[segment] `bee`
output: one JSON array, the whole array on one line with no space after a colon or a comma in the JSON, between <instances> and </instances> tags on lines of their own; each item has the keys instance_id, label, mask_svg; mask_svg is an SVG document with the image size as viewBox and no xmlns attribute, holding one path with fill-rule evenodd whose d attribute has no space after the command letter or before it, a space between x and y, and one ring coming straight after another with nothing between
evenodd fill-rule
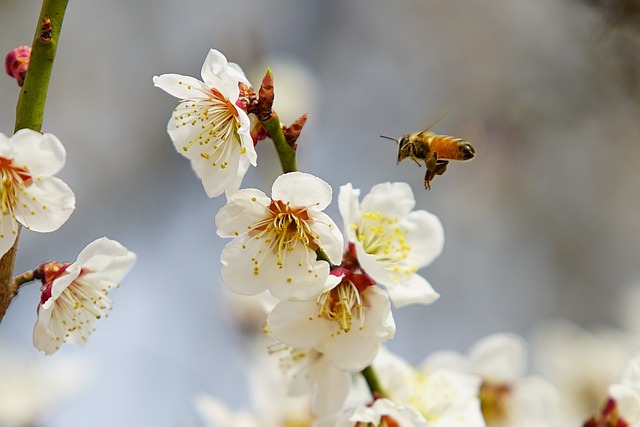
<instances>
[{"instance_id":1,"label":"bee","mask_svg":"<svg viewBox=\"0 0 640 427\"><path fill-rule=\"evenodd\" d=\"M398 145L397 163L408 157L421 166L419 160L424 161L427 169L424 179L424 183L425 189L431 189L430 182L434 179L436 175L442 175L446 170L450 160L464 161L472 159L475 155L475 149L469 142L463 139L444 135L438 135L429 131L430 127L423 131L404 135L397 140L387 136L381 135L381 137L396 141Z\"/></svg>"}]
</instances>

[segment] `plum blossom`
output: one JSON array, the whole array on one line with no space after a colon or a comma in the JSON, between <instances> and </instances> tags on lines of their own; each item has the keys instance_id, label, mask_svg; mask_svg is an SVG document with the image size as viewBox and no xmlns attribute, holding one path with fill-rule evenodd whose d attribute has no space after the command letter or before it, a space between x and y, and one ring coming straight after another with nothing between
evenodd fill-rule
<instances>
[{"instance_id":1,"label":"plum blossom","mask_svg":"<svg viewBox=\"0 0 640 427\"><path fill-rule=\"evenodd\" d=\"M426 361L430 366L479 376L482 380L479 395L483 415L488 426L493 427L545 427L553 425L558 394L551 384L537 376L525 376L527 361L527 344L519 335L506 333L496 333L483 338L471 347L466 355L451 351L440 351L430 356Z\"/></svg>"},{"instance_id":2,"label":"plum blossom","mask_svg":"<svg viewBox=\"0 0 640 427\"><path fill-rule=\"evenodd\" d=\"M392 338L395 332L395 325L391 312L390 302L387 294L375 284L361 288L348 270L337 268L329 276L327 290L316 298L305 301L283 301L277 304L269 314L267 320L268 329L279 341L290 346L300 348L313 348L321 353L340 369L350 372L356 372L362 370L372 362L380 347L381 343Z\"/></svg>"},{"instance_id":3,"label":"plum blossom","mask_svg":"<svg viewBox=\"0 0 640 427\"><path fill-rule=\"evenodd\" d=\"M404 182L388 183L376 184L360 203L358 199L361 191L348 184L341 186L339 197L339 206L345 225L345 231L348 241L354 243L360 267L377 282L384 284L392 300L397 307L412 303L430 304L440 296L425 279L417 274L418 270L428 265L442 252L444 243L444 234L442 225L436 216L424 210L414 210L415 200L410 186Z\"/></svg>"},{"instance_id":4,"label":"plum blossom","mask_svg":"<svg viewBox=\"0 0 640 427\"><path fill-rule=\"evenodd\" d=\"M113 303L107 294L110 289L118 286L118 282L123 278L132 267L137 257L117 242L103 237L92 242L82 250L73 264L52 262L44 264L37 270L37 274L42 281L42 289L41 301L38 307L38 317L34 328L33 341L36 348L48 355L55 353L64 342L72 342L84 346L93 329L94 322L112 307Z\"/></svg>"},{"instance_id":5,"label":"plum blossom","mask_svg":"<svg viewBox=\"0 0 640 427\"><path fill-rule=\"evenodd\" d=\"M201 180L208 197L215 197L225 192L229 195L237 190L250 164L256 166L257 157L250 131L250 120L240 101L241 89L251 87L241 69L235 63L228 63L226 57L217 50L211 49L206 58L201 71L202 81L192 77L175 74L164 74L153 78L155 86L180 99L180 103L175 109L166 127L176 149L191 161L191 166Z\"/></svg>"},{"instance_id":6,"label":"plum blossom","mask_svg":"<svg viewBox=\"0 0 640 427\"><path fill-rule=\"evenodd\" d=\"M408 427L426 427L430 425L423 416L410 406L398 406L389 399L377 399L370 405L362 405L346 412L337 419L329 424L316 423L315 427L363 427L368 426L391 427L395 426Z\"/></svg>"},{"instance_id":7,"label":"plum blossom","mask_svg":"<svg viewBox=\"0 0 640 427\"><path fill-rule=\"evenodd\" d=\"M22 129L9 138L0 133L0 173L2 180L2 186L0 190L2 215L0 219L0 256L4 254L13 246L19 229L19 222L28 229L39 232L49 232L57 230L69 218L75 207L75 196L70 188L61 180L53 176L64 167L66 154L63 146L57 137L51 134L42 134L29 129Z\"/></svg>"},{"instance_id":8,"label":"plum blossom","mask_svg":"<svg viewBox=\"0 0 640 427\"><path fill-rule=\"evenodd\" d=\"M331 260L339 260L343 249L343 236L331 218L322 212L330 203L332 195L331 187L321 179L309 174L298 172L293 172L280 176L273 182L271 198L258 189L241 189L228 199L227 204L220 209L215 218L218 236L234 239L225 246L221 256L223 281L232 291L244 295L255 295L267 289L279 300L293 299L306 300L319 294L324 288L329 272L329 262L317 260L316 249L322 249Z\"/></svg>"},{"instance_id":9,"label":"plum blossom","mask_svg":"<svg viewBox=\"0 0 640 427\"><path fill-rule=\"evenodd\" d=\"M609 395L613 400L617 409L617 416L624 422L616 425L622 425L630 427L640 427L640 355L636 355L628 364L620 382L614 384L609 387Z\"/></svg>"},{"instance_id":10,"label":"plum blossom","mask_svg":"<svg viewBox=\"0 0 640 427\"><path fill-rule=\"evenodd\" d=\"M417 369L411 366L405 361L383 348L378 354L373 364L383 389L391 401L400 408L409 406L419 413L428 423L429 427L439 427L443 426L452 427L484 427L485 423L480 407L478 394L482 380L478 376L446 369L426 363Z\"/></svg>"}]
</instances>

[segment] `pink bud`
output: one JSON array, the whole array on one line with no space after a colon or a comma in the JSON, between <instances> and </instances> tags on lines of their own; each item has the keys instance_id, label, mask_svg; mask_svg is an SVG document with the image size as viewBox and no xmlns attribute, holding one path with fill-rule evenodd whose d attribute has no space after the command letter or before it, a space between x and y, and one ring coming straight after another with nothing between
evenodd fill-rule
<instances>
[{"instance_id":1,"label":"pink bud","mask_svg":"<svg viewBox=\"0 0 640 427\"><path fill-rule=\"evenodd\" d=\"M16 79L19 86L23 85L27 70L31 53L31 47L27 46L19 46L8 53L5 59L5 67L7 74Z\"/></svg>"}]
</instances>

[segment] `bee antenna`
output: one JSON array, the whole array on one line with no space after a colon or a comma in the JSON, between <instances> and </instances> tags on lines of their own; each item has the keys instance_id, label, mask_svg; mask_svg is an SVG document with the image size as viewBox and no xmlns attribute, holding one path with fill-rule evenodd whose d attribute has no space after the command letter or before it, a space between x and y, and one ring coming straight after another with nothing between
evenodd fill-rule
<instances>
[{"instance_id":1,"label":"bee antenna","mask_svg":"<svg viewBox=\"0 0 640 427\"><path fill-rule=\"evenodd\" d=\"M380 137L395 141L396 141L396 138L388 137L390 136L380 135Z\"/></svg>"}]
</instances>

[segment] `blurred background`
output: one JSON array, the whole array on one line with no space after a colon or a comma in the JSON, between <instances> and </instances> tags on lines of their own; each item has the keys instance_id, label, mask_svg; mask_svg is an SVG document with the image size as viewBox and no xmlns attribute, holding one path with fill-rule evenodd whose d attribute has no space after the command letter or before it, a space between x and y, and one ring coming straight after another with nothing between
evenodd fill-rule
<instances>
[{"instance_id":1,"label":"blurred background","mask_svg":"<svg viewBox=\"0 0 640 427\"><path fill-rule=\"evenodd\" d=\"M565 318L584 328L614 328L632 342L622 361L639 348L632 332L640 329L632 291L640 282L640 5L630 0L393 1L280 0L86 1L69 3L51 81L43 130L57 135L66 146L69 161L60 175L77 193L77 211L56 234L22 233L16 274L49 259L73 261L85 244L105 234L138 254L138 264L112 295L116 305L107 320L101 320L84 350L69 344L49 359L32 348L31 336L39 294L37 285L25 286L12 304L0 328L0 351L22 368L33 365L45 370L67 359L73 361L78 392L52 405L33 404L38 426L192 426L198 423L192 400L200 391L213 394L236 408L246 407L246 344L233 318L251 316L228 302L219 274L219 253L226 242L216 236L213 218L225 198L208 199L187 160L176 152L164 130L177 100L152 86L153 75L176 73L197 77L208 50L215 47L243 68L257 87L267 65L275 72L276 109L286 123L307 111L310 117L298 143L298 167L330 182L336 195L340 185L350 182L364 194L379 181L408 181L413 187L419 207L439 215L446 229L445 253L422 273L442 296L434 305L396 309L397 335L388 346L414 364L437 349L464 350L478 338L495 331L517 332L531 339L533 360L545 344L539 325L544 319ZM408 160L396 166L396 145L378 135L398 136L425 128L444 115L434 131L467 139L475 145L478 157L468 164L451 163L446 174L435 179L430 192L422 189L424 170ZM40 7L37 1L0 0L0 52L31 42ZM269 190L280 169L272 146L266 140L258 145L259 167L249 171L242 186ZM19 89L11 78L0 78L0 132L11 135ZM340 224L337 202L327 211Z\"/></svg>"}]
</instances>

